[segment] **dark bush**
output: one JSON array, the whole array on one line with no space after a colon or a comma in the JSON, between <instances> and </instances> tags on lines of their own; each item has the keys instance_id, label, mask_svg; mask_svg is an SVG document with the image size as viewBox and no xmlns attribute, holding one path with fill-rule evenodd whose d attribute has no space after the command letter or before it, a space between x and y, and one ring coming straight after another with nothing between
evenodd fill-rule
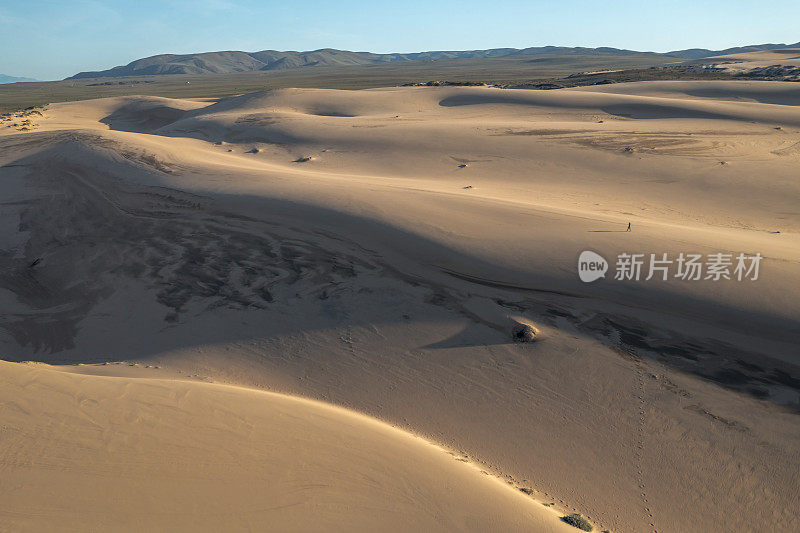
<instances>
[{"instance_id":1,"label":"dark bush","mask_svg":"<svg viewBox=\"0 0 800 533\"><path fill-rule=\"evenodd\" d=\"M584 531L590 532L594 529L590 522L579 514L573 514L562 517L562 520L568 524L573 526Z\"/></svg>"}]
</instances>

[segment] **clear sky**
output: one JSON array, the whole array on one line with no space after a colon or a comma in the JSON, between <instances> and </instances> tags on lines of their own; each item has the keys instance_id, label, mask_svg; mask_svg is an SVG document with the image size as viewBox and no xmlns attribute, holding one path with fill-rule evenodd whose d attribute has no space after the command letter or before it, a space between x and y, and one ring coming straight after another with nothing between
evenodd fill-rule
<instances>
[{"instance_id":1,"label":"clear sky","mask_svg":"<svg viewBox=\"0 0 800 533\"><path fill-rule=\"evenodd\" d=\"M155 54L231 50L310 50L327 47L358 51L404 52L554 45L571 46L608 46L645 51L664 51L695 47L718 49L754 43L794 43L800 41L800 0L745 1L737 0L612 1L528 0L406 0L387 2L373 0L301 1L211 0L0 0L0 74L56 80L81 71L105 69Z\"/></svg>"}]
</instances>

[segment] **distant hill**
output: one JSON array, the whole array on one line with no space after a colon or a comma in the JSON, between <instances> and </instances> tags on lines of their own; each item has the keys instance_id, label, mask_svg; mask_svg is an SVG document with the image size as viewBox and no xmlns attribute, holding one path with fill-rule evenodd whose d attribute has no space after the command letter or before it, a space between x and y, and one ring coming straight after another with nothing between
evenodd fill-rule
<instances>
[{"instance_id":1,"label":"distant hill","mask_svg":"<svg viewBox=\"0 0 800 533\"><path fill-rule=\"evenodd\" d=\"M414 53L400 53L380 54L329 49L302 52L266 50L252 53L236 51L212 52L180 55L164 54L137 60L125 65L102 71L82 72L66 79L176 74L200 74L279 70L320 65L337 66L378 64L399 61L408 61L483 58L504 58L524 56L562 56L566 55L623 56L636 55L658 57L663 54L646 53L612 48L594 48L545 46L522 49L506 48L464 51L433 51ZM666 60L675 59L664 56Z\"/></svg>"},{"instance_id":2,"label":"distant hill","mask_svg":"<svg viewBox=\"0 0 800 533\"><path fill-rule=\"evenodd\" d=\"M3 74L0 74L0 84L5 84L21 82L31 82L40 81L35 79L22 77L16 77Z\"/></svg>"},{"instance_id":3,"label":"distant hill","mask_svg":"<svg viewBox=\"0 0 800 533\"><path fill-rule=\"evenodd\" d=\"M730 48L722 50L711 50L698 48L674 51L666 53L669 55L691 59L699 59L709 57L724 55L753 52L777 49L786 48L795 48L800 47L800 42L793 44L764 44Z\"/></svg>"},{"instance_id":4,"label":"distant hill","mask_svg":"<svg viewBox=\"0 0 800 533\"><path fill-rule=\"evenodd\" d=\"M622 56L663 57L666 63L680 59L694 59L729 54L776 49L800 45L794 45L776 44L764 44L718 50L700 49L699 48L673 51L662 54L605 47L594 48L546 46L520 49L510 48L458 51L432 51L412 53L397 53L381 54L330 49L323 49L303 52L266 50L257 52L227 51L177 55L173 54L163 54L137 60L125 65L102 71L82 72L66 79L180 74L189 75L279 70L321 65L332 66L367 65L401 61L430 61L454 59L574 56Z\"/></svg>"}]
</instances>

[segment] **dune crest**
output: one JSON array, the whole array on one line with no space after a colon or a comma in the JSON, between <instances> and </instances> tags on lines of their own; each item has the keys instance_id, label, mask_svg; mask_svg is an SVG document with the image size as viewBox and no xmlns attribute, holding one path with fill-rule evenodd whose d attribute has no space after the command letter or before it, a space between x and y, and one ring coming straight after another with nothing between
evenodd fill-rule
<instances>
[{"instance_id":1,"label":"dune crest","mask_svg":"<svg viewBox=\"0 0 800 533\"><path fill-rule=\"evenodd\" d=\"M3 525L13 531L84 531L88 529L189 531L270 529L283 531L366 530L396 531L421 530L571 532L555 513L527 496L423 440L369 418L339 408L278 394L235 387L182 381L91 376L61 372L42 365L30 366L1 362L0 371L0 404L4 405L3 447L0 456L0 489L4 493L0 514ZM38 499L47 493L46 507Z\"/></svg>"}]
</instances>

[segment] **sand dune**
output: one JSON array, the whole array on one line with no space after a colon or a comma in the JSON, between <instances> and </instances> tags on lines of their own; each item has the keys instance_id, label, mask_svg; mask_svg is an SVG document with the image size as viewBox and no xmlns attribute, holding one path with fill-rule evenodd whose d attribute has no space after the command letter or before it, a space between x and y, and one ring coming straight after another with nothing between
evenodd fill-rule
<instances>
[{"instance_id":1,"label":"sand dune","mask_svg":"<svg viewBox=\"0 0 800 533\"><path fill-rule=\"evenodd\" d=\"M800 145L800 111L790 82L655 82L552 91L410 87L355 91L286 89L211 101L132 97L49 105L28 133L5 127L0 140L0 173L5 201L1 211L0 339L9 360L77 364L80 371L114 376L123 366L105 362L138 361L141 379L199 378L303 396L350 408L411 431L456 452L563 513L587 514L601 531L694 531L796 529L799 385L800 187L795 177ZM593 250L613 262L619 253L759 253L764 257L758 281L612 280L584 283L577 276L577 259L582 250ZM513 320L526 320L539 329L538 342L524 345L511 340ZM528 505L498 489L496 517L514 521L511 505ZM158 381L159 394L189 385Z\"/></svg>"},{"instance_id":2,"label":"sand dune","mask_svg":"<svg viewBox=\"0 0 800 533\"><path fill-rule=\"evenodd\" d=\"M730 54L706 58L697 61L702 63L713 64L725 68L734 72L743 72L758 68L770 67L776 65L792 67L800 67L800 48L785 48L744 53Z\"/></svg>"},{"instance_id":3,"label":"sand dune","mask_svg":"<svg viewBox=\"0 0 800 533\"><path fill-rule=\"evenodd\" d=\"M800 81L800 48L793 44L791 48L783 48L719 55L687 61L684 65L701 66L703 70L711 68L716 72L723 72L731 74L735 77L756 78L796 82Z\"/></svg>"},{"instance_id":4,"label":"sand dune","mask_svg":"<svg viewBox=\"0 0 800 533\"><path fill-rule=\"evenodd\" d=\"M4 407L0 486L4 496L0 505L0 520L9 531L154 531L269 530L282 531L379 530L383 531L434 530L461 531L573 531L554 512L513 488L421 439L352 412L311 401L247 389L170 380L97 377L65 373L38 365L0 364L0 402Z\"/></svg>"},{"instance_id":5,"label":"sand dune","mask_svg":"<svg viewBox=\"0 0 800 533\"><path fill-rule=\"evenodd\" d=\"M624 94L640 96L649 96L674 99L687 99L716 100L740 102L751 102L792 106L800 105L800 93L794 83L772 83L761 81L716 81L695 82L691 81L661 81L644 83L623 83L600 86L573 88L569 91L581 91Z\"/></svg>"}]
</instances>

